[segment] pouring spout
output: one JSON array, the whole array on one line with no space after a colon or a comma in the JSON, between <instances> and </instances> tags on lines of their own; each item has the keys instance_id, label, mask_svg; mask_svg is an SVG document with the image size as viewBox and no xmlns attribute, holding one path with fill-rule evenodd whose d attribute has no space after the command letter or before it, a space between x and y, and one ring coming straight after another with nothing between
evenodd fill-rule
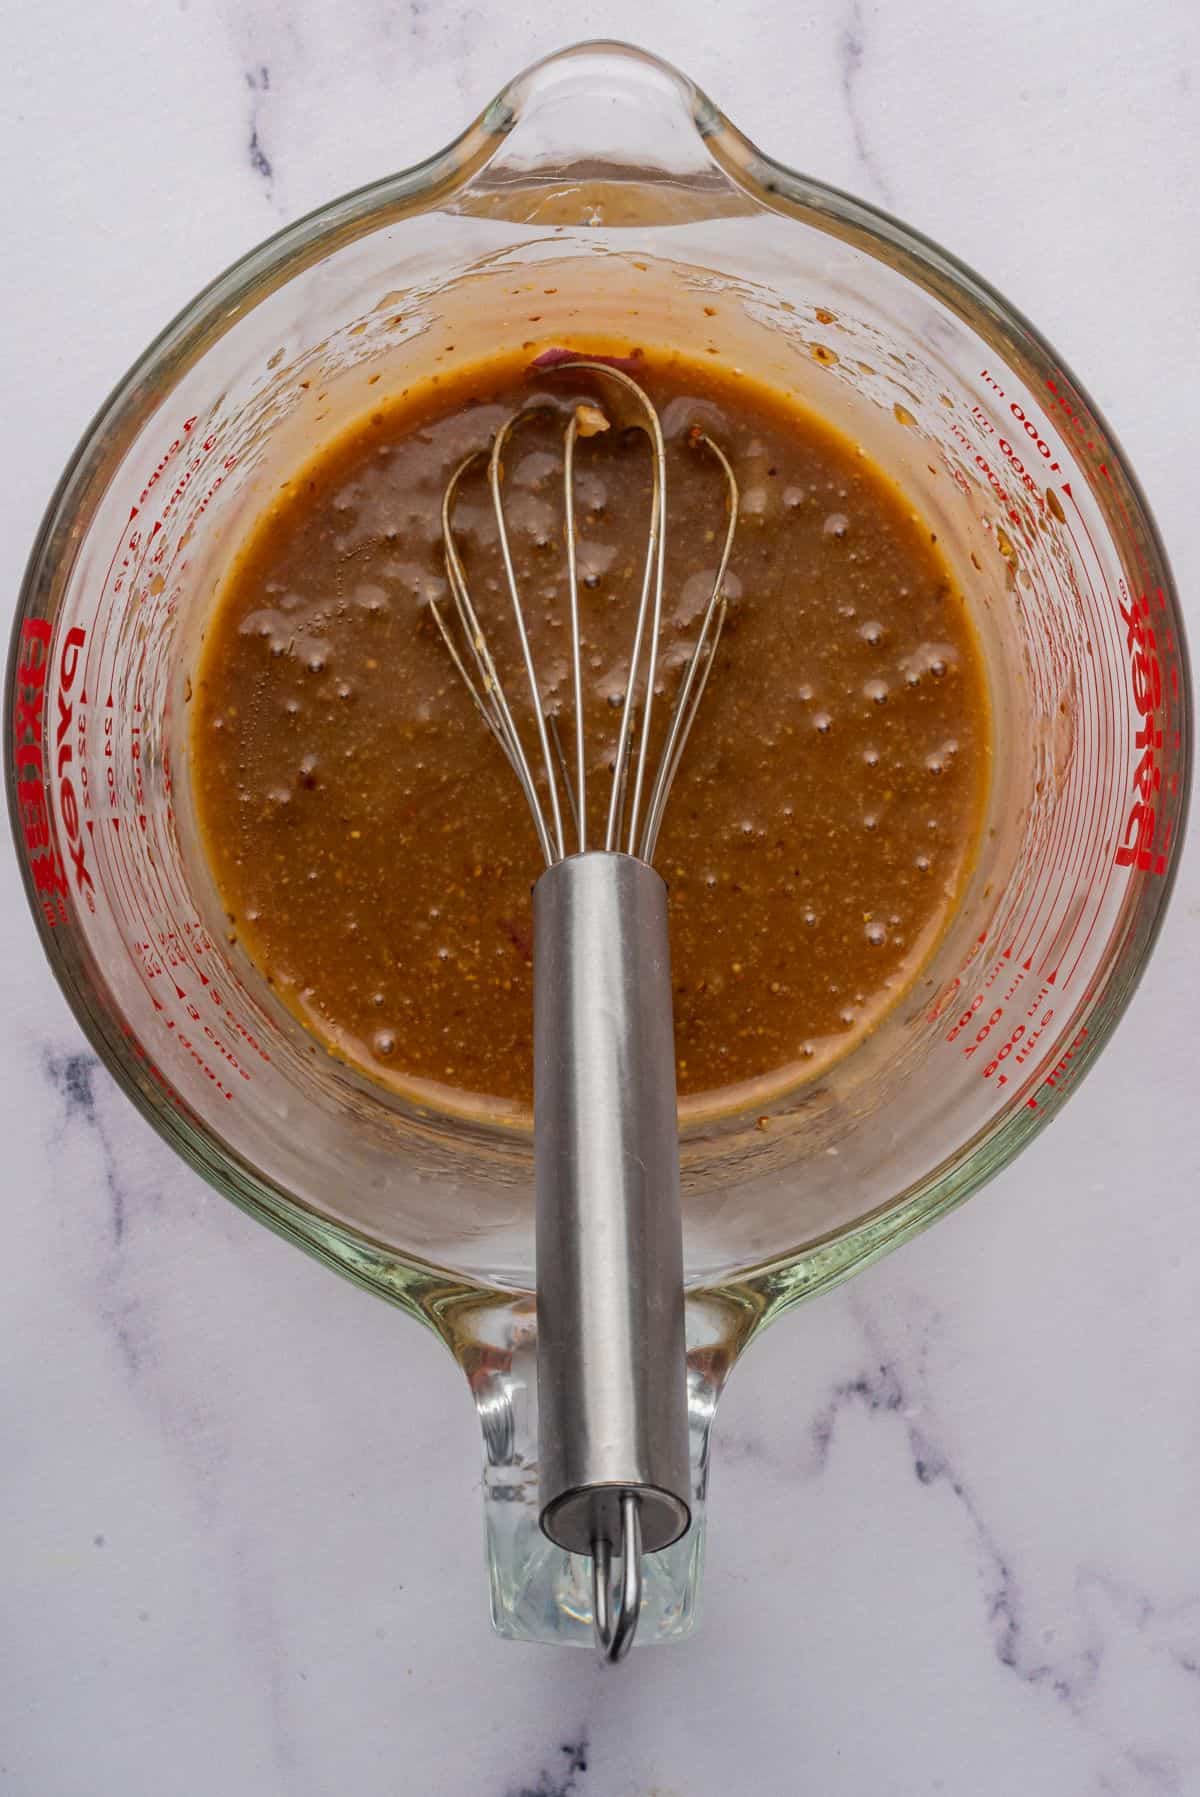
<instances>
[{"instance_id":1,"label":"pouring spout","mask_svg":"<svg viewBox=\"0 0 1200 1797\"><path fill-rule=\"evenodd\" d=\"M719 114L697 87L671 64L633 45L613 40L593 40L579 43L535 63L506 86L483 115L487 126L511 135L510 162L527 168L532 161L564 163L592 157L606 164L625 164L664 173L687 174L710 164L702 141Z\"/></svg>"},{"instance_id":2,"label":"pouring spout","mask_svg":"<svg viewBox=\"0 0 1200 1797\"><path fill-rule=\"evenodd\" d=\"M483 1500L492 1625L496 1633L507 1640L597 1648L597 1625L607 1625L611 1647L625 1645L614 1636L621 1624L620 1612L634 1613L623 1554L610 1553L609 1576L596 1614L597 1569L590 1554L572 1553L548 1540L539 1525L539 1425L537 1395L537 1327L533 1296L492 1294L465 1301L439 1316L438 1328L466 1374L479 1416L484 1443ZM640 1555L641 1589L636 1607L638 1647L683 1641L697 1626L703 1560L710 1435L718 1401L731 1368L754 1327L755 1311L716 1294L695 1292L684 1300L687 1347L688 1502L692 1521L687 1534L661 1552Z\"/></svg>"}]
</instances>

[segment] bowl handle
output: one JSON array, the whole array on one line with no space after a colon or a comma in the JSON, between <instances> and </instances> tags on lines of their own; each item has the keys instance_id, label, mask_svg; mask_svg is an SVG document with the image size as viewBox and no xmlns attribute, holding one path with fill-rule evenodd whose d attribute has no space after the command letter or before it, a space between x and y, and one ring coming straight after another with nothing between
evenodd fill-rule
<instances>
[{"instance_id":1,"label":"bowl handle","mask_svg":"<svg viewBox=\"0 0 1200 1797\"><path fill-rule=\"evenodd\" d=\"M482 1297L458 1310L450 1329L443 1314L440 1329L466 1375L478 1411L484 1443L483 1489L486 1548L493 1628L503 1639L595 1648L592 1607L593 1570L590 1558L557 1548L539 1528L538 1453L535 1305L531 1296L503 1298ZM704 1540L710 1432L717 1402L739 1350L751 1332L752 1319L738 1307L710 1294L692 1294L687 1299L688 1374L691 1528L681 1540L660 1552L643 1556L642 1606L636 1640L637 1646L683 1640L696 1625Z\"/></svg>"}]
</instances>

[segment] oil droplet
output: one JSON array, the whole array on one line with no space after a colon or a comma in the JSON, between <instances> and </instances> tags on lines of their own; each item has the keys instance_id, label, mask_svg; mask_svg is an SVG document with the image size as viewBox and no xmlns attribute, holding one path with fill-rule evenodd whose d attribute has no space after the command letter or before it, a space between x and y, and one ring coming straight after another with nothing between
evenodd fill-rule
<instances>
[{"instance_id":1,"label":"oil droplet","mask_svg":"<svg viewBox=\"0 0 1200 1797\"><path fill-rule=\"evenodd\" d=\"M819 306L815 308L815 317L818 322L824 325L828 325L837 322L837 314L826 308Z\"/></svg>"},{"instance_id":2,"label":"oil droplet","mask_svg":"<svg viewBox=\"0 0 1200 1797\"><path fill-rule=\"evenodd\" d=\"M849 521L846 515L840 512L834 512L827 516L823 525L823 534L841 540L847 535Z\"/></svg>"},{"instance_id":3,"label":"oil droplet","mask_svg":"<svg viewBox=\"0 0 1200 1797\"><path fill-rule=\"evenodd\" d=\"M887 940L887 930L885 925L878 921L873 921L868 924L865 932L868 941L874 946L883 946Z\"/></svg>"},{"instance_id":4,"label":"oil droplet","mask_svg":"<svg viewBox=\"0 0 1200 1797\"><path fill-rule=\"evenodd\" d=\"M832 719L829 713L822 711L815 715L813 721L816 730L822 734L826 734L831 730Z\"/></svg>"},{"instance_id":5,"label":"oil droplet","mask_svg":"<svg viewBox=\"0 0 1200 1797\"><path fill-rule=\"evenodd\" d=\"M864 696L880 706L886 703L889 695L889 689L887 683L881 679L876 678L867 681L862 688Z\"/></svg>"},{"instance_id":6,"label":"oil droplet","mask_svg":"<svg viewBox=\"0 0 1200 1797\"><path fill-rule=\"evenodd\" d=\"M878 765L880 759L879 752L873 748L868 748L863 755L863 760L868 767L874 767Z\"/></svg>"},{"instance_id":7,"label":"oil droplet","mask_svg":"<svg viewBox=\"0 0 1200 1797\"><path fill-rule=\"evenodd\" d=\"M868 644L874 646L881 642L884 634L882 625L876 621L872 620L860 626L859 633L861 638Z\"/></svg>"},{"instance_id":8,"label":"oil droplet","mask_svg":"<svg viewBox=\"0 0 1200 1797\"><path fill-rule=\"evenodd\" d=\"M1056 490L1049 486L1046 490L1046 501L1048 509L1059 522L1065 522L1065 512Z\"/></svg>"},{"instance_id":9,"label":"oil droplet","mask_svg":"<svg viewBox=\"0 0 1200 1797\"><path fill-rule=\"evenodd\" d=\"M893 414L899 424L908 427L915 427L917 423L915 416L904 406L897 401L893 406Z\"/></svg>"},{"instance_id":10,"label":"oil droplet","mask_svg":"<svg viewBox=\"0 0 1200 1797\"><path fill-rule=\"evenodd\" d=\"M834 350L823 344L814 342L808 345L810 353L814 359L823 366L830 367L837 365L840 359Z\"/></svg>"},{"instance_id":11,"label":"oil droplet","mask_svg":"<svg viewBox=\"0 0 1200 1797\"><path fill-rule=\"evenodd\" d=\"M372 1049L378 1055L385 1058L390 1056L395 1052L396 1044L395 1036L391 1031L382 1030L375 1033L372 1039Z\"/></svg>"}]
</instances>

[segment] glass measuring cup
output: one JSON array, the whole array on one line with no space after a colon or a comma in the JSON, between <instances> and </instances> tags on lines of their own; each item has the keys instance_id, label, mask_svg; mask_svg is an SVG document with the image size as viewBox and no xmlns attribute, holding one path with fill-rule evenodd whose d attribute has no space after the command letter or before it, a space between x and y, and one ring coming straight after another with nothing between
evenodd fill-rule
<instances>
[{"instance_id":1,"label":"glass measuring cup","mask_svg":"<svg viewBox=\"0 0 1200 1797\"><path fill-rule=\"evenodd\" d=\"M587 1569L544 1542L536 1527L530 1145L522 1131L436 1116L360 1080L297 1029L225 934L224 917L195 848L186 762L188 683L211 595L240 531L315 439L370 406L376 387L500 348L605 339L693 343L793 390L852 436L912 494L976 604L995 705L998 767L985 850L958 917L912 993L858 1052L811 1084L735 1117L683 1120L696 1527L680 1547L649 1562L641 1641L683 1634L693 1618L710 1420L735 1355L768 1320L923 1226L974 1189L1051 1115L1119 1016L1153 938L1169 886L1186 794L1191 715L1176 602L1152 523L1118 448L1073 379L1034 332L968 271L887 218L771 164L680 76L633 51L592 45L554 59L515 81L455 145L427 165L333 204L256 251L187 309L123 382L85 438L50 506L22 594L9 677L9 791L28 888L49 958L95 1047L148 1116L214 1183L255 1214L437 1329L465 1370L483 1423L493 1616L503 1634L591 1641Z\"/></svg>"}]
</instances>

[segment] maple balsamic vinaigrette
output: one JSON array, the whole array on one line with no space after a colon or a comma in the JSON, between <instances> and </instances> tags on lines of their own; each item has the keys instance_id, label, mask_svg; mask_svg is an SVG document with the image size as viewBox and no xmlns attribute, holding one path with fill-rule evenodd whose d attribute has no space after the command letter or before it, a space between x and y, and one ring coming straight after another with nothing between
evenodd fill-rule
<instances>
[{"instance_id":1,"label":"maple balsamic vinaigrette","mask_svg":"<svg viewBox=\"0 0 1200 1797\"><path fill-rule=\"evenodd\" d=\"M651 464L645 434L623 425L610 382L574 371L537 375L515 357L414 386L365 416L285 483L254 524L217 598L193 686L190 756L202 840L235 937L294 1014L335 1053L388 1083L453 1107L528 1108L532 1081L531 889L542 860L519 783L474 709L436 628L429 602L450 603L441 547L441 496L454 468L535 395L546 410L518 428L504 459L504 508L545 702L567 744L574 738L562 514L561 431L575 404L601 404L614 426L578 445L576 492L592 842L600 838L645 555ZM990 719L983 661L967 609L927 524L852 442L773 389L681 356L645 354L635 366L662 419L667 457L667 562L656 715L663 729L715 575L726 520L724 480L689 434L698 425L726 450L741 488L739 527L725 587L729 607L711 678L668 805L655 863L668 883L680 1098L719 1107L817 1072L854 1047L911 984L953 915L980 836L989 775ZM536 742L483 470L463 480L455 536L519 726Z\"/></svg>"}]
</instances>

